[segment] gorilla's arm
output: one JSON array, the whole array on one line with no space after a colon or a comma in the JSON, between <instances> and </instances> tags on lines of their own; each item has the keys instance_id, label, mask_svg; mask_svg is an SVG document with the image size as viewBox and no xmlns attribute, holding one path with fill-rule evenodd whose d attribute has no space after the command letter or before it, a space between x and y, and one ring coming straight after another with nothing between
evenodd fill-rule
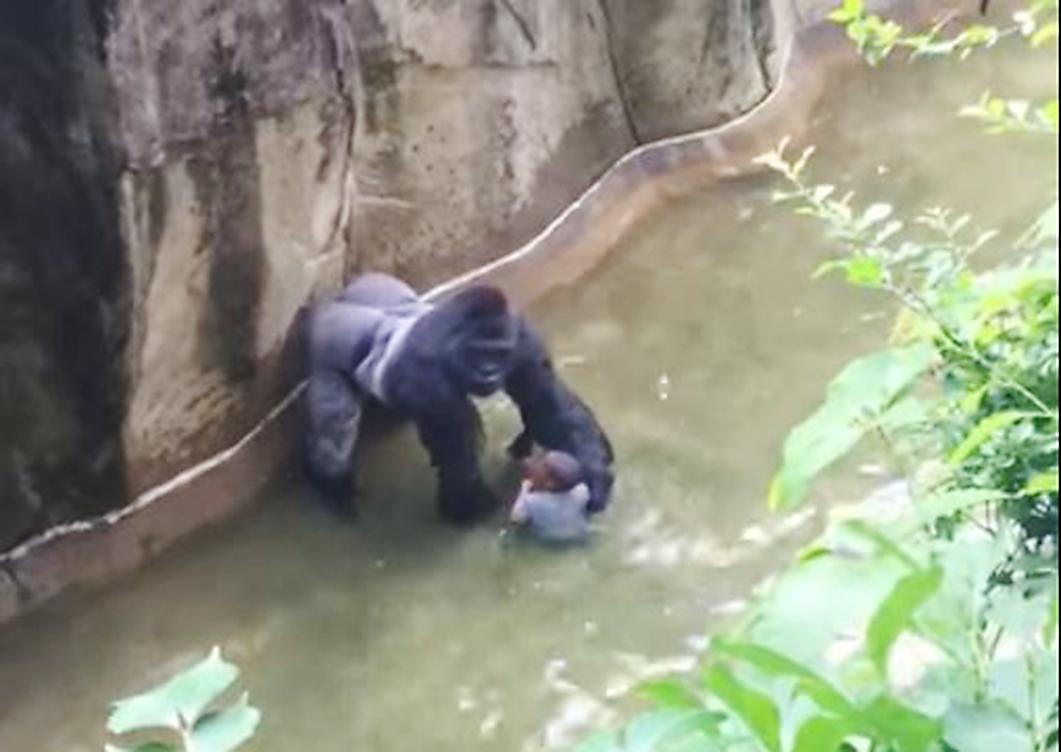
<instances>
[{"instance_id":1,"label":"gorilla's arm","mask_svg":"<svg viewBox=\"0 0 1061 752\"><path fill-rule=\"evenodd\" d=\"M514 321L509 313L504 295L492 288L474 287L460 293L438 305L414 324L407 337L405 346L385 376L385 389L391 405L416 422L420 436L438 472L438 505L443 516L450 521L464 523L480 517L497 506L497 501L482 479L478 461L478 448L482 431L479 415L468 395L487 396L502 388L515 343Z\"/></svg>"},{"instance_id":2,"label":"gorilla's arm","mask_svg":"<svg viewBox=\"0 0 1061 752\"><path fill-rule=\"evenodd\" d=\"M420 439L427 450L438 475L437 503L441 516L452 523L465 524L479 519L497 507L498 502L482 479L478 458L482 432L481 420L473 403L466 397L461 396L428 412L419 414L416 421Z\"/></svg>"},{"instance_id":3,"label":"gorilla's arm","mask_svg":"<svg viewBox=\"0 0 1061 752\"><path fill-rule=\"evenodd\" d=\"M540 336L521 318L519 324L515 357L505 382L505 390L519 409L524 429L509 448L516 455L529 453L534 443L546 448L565 451L576 457L582 465L591 494L588 511L601 512L609 503L614 477L612 466L614 458L610 442L593 412L572 389L565 384L555 371L547 349Z\"/></svg>"}]
</instances>

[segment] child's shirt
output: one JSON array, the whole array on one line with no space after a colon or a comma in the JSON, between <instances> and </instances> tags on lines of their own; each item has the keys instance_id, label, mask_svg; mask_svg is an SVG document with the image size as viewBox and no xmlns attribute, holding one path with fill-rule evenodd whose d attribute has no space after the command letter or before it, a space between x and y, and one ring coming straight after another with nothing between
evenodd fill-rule
<instances>
[{"instance_id":1,"label":"child's shirt","mask_svg":"<svg viewBox=\"0 0 1061 752\"><path fill-rule=\"evenodd\" d=\"M531 490L529 483L525 482L512 509L511 518L513 522L526 525L535 536L544 541L556 543L581 542L589 536L589 524L585 510L591 496L587 484L581 483L566 491L555 492Z\"/></svg>"}]
</instances>

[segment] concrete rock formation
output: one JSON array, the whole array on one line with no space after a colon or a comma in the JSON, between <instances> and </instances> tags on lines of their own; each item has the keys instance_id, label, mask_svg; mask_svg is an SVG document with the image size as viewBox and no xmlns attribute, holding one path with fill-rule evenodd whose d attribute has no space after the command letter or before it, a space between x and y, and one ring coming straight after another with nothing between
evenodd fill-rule
<instances>
[{"instance_id":1,"label":"concrete rock formation","mask_svg":"<svg viewBox=\"0 0 1061 752\"><path fill-rule=\"evenodd\" d=\"M754 107L771 89L775 18L767 0L186 0L40 0L6 4L0 15L0 398L0 551L52 526L111 510L232 443L258 421L295 382L287 352L297 311L304 302L362 268L382 269L424 285L500 256L534 235L636 143L716 124Z\"/></svg>"}]
</instances>

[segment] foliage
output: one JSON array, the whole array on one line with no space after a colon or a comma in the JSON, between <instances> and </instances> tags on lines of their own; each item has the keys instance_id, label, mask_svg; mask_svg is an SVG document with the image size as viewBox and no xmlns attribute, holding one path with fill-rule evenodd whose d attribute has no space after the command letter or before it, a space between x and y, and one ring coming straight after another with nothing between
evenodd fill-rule
<instances>
[{"instance_id":1,"label":"foliage","mask_svg":"<svg viewBox=\"0 0 1061 752\"><path fill-rule=\"evenodd\" d=\"M1011 540L969 527L950 540L935 537L925 528L884 528L851 521L837 526L778 581L731 637L715 639L701 673L653 683L646 690L656 709L638 718L622 732L598 735L578 748L578 752L759 750L809 752L861 749L906 751L951 750L1045 750L1055 748L1057 694L1057 572L1018 587L984 587Z\"/></svg>"},{"instance_id":2,"label":"foliage","mask_svg":"<svg viewBox=\"0 0 1061 752\"><path fill-rule=\"evenodd\" d=\"M116 735L133 735L146 740L137 742L131 747L107 746L108 752L226 752L237 749L252 736L260 720L260 712L249 705L246 692L229 704L218 704L222 697L238 678L239 669L221 657L219 649L215 648L207 658L160 685L144 693L114 703L107 725L108 731Z\"/></svg>"},{"instance_id":3,"label":"foliage","mask_svg":"<svg viewBox=\"0 0 1061 752\"><path fill-rule=\"evenodd\" d=\"M1056 238L1040 230L1022 238L1027 257L1017 263L976 274L969 259L995 237L993 233L969 231L970 218L934 208L916 218L912 232L884 203L858 209L850 194L835 199L833 186L808 186L802 177L810 154L788 163L781 148L761 159L785 176L790 187L776 197L824 223L828 235L844 245L849 254L822 267L820 274L842 273L850 284L887 293L902 306L893 340L898 346L852 364L830 389L821 410L791 434L771 498L775 507L802 502L809 479L795 486L783 480L799 472L816 474L869 432L881 436L900 468L909 468L925 455L943 458L921 495L989 488L1000 510L1018 521L1033 546L1057 539L1058 361L1058 283ZM911 351L922 355L883 393L879 382L891 371L883 364ZM915 378L931 367L932 379L927 385Z\"/></svg>"},{"instance_id":4,"label":"foliage","mask_svg":"<svg viewBox=\"0 0 1061 752\"><path fill-rule=\"evenodd\" d=\"M948 15L924 33L909 34L898 24L867 11L864 0L843 0L842 5L830 14L830 19L844 26L848 37L854 42L860 52L871 65L877 65L897 50L908 50L913 57L937 56L957 54L964 58L977 50L993 47L1006 38L1019 35L1027 39L1033 47L1040 47L1058 38L1058 0L1036 0L1014 15L1012 24L1002 27L983 24L967 24L957 33L949 36L945 33L955 17Z\"/></svg>"},{"instance_id":5,"label":"foliage","mask_svg":"<svg viewBox=\"0 0 1061 752\"><path fill-rule=\"evenodd\" d=\"M780 173L788 183L776 199L817 220L844 253L818 270L895 301L899 311L889 347L850 363L830 384L820 409L790 433L769 495L774 509L803 503L817 476L867 438L875 439L904 479L896 516L888 522L838 521L769 588L729 636L714 639L700 673L652 683L643 692L654 708L620 731L591 738L577 752L854 751L933 752L1058 749L1058 212L1056 199L1022 236L1009 239L973 228L972 218L936 207L905 220L889 204L858 205L853 195L805 180L813 149L790 160L783 145L760 161ZM921 55L968 54L1018 34L1037 47L1057 35L1057 0L1038 0L1008 28L971 27L945 38L945 23L919 36L866 12L860 0L847 0L834 16L873 64L900 48ZM1058 136L1057 99L1041 107L987 96L962 112L982 120L991 134L1015 131ZM974 262L1001 251L1012 261L979 270Z\"/></svg>"}]
</instances>

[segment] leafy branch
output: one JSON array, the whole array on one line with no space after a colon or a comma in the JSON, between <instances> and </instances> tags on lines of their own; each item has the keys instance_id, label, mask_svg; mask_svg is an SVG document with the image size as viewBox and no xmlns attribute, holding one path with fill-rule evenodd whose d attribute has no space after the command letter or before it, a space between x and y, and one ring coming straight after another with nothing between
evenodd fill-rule
<instances>
[{"instance_id":1,"label":"leafy branch","mask_svg":"<svg viewBox=\"0 0 1061 752\"><path fill-rule=\"evenodd\" d=\"M984 24L968 24L956 34L947 35L956 17L953 13L944 17L924 33L909 34L897 23L867 11L864 0L844 0L841 6L831 13L828 18L844 27L848 36L869 64L877 66L897 50L907 50L913 59L921 57L958 55L964 59L977 50L992 48L1008 37L1022 36L1034 47L1040 47L1058 39L1058 0L1037 0L1014 15L1012 23L1001 27Z\"/></svg>"},{"instance_id":2,"label":"leafy branch","mask_svg":"<svg viewBox=\"0 0 1061 752\"><path fill-rule=\"evenodd\" d=\"M138 743L133 747L107 746L107 752L230 752L244 744L253 734L260 720L260 712L249 705L246 692L226 705L220 702L223 695L232 687L239 675L238 667L222 659L219 649L215 647L208 657L160 685L141 694L114 703L107 725L108 731L119 736L133 734L150 737L150 741ZM168 740L174 737L179 741L179 746Z\"/></svg>"}]
</instances>

